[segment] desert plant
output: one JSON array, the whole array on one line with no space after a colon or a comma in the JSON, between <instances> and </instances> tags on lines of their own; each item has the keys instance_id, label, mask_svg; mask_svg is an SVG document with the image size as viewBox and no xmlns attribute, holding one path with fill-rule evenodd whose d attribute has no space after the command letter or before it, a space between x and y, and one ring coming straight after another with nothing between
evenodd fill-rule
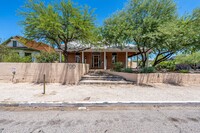
<instances>
[{"instance_id":1,"label":"desert plant","mask_svg":"<svg viewBox=\"0 0 200 133\"><path fill-rule=\"evenodd\" d=\"M169 60L171 61L166 61L162 62L156 66L156 70L160 70L165 69L169 71L174 71L176 67L175 62L176 61L171 60L173 61Z\"/></svg>"},{"instance_id":2,"label":"desert plant","mask_svg":"<svg viewBox=\"0 0 200 133\"><path fill-rule=\"evenodd\" d=\"M19 54L14 52L10 52L8 55L4 56L2 61L5 62L20 62L27 63L32 62L32 57L30 56L20 57L20 55Z\"/></svg>"},{"instance_id":3,"label":"desert plant","mask_svg":"<svg viewBox=\"0 0 200 133\"><path fill-rule=\"evenodd\" d=\"M123 63L121 62L116 62L115 64L114 62L113 70L117 72L121 72L121 71L123 67Z\"/></svg>"},{"instance_id":4,"label":"desert plant","mask_svg":"<svg viewBox=\"0 0 200 133\"><path fill-rule=\"evenodd\" d=\"M179 70L180 73L189 73L189 70Z\"/></svg>"},{"instance_id":5,"label":"desert plant","mask_svg":"<svg viewBox=\"0 0 200 133\"><path fill-rule=\"evenodd\" d=\"M38 55L36 55L36 61L39 63L52 63L59 60L59 54L55 52L51 53L46 52L42 52Z\"/></svg>"},{"instance_id":6,"label":"desert plant","mask_svg":"<svg viewBox=\"0 0 200 133\"><path fill-rule=\"evenodd\" d=\"M198 66L199 63L200 65L200 52L194 52L196 53L188 54L183 54L176 57L176 59L175 59L177 64L182 64L189 65L192 69L196 70Z\"/></svg>"},{"instance_id":7,"label":"desert plant","mask_svg":"<svg viewBox=\"0 0 200 133\"><path fill-rule=\"evenodd\" d=\"M177 64L175 68L176 71L185 70L190 70L191 68L192 67L188 64Z\"/></svg>"},{"instance_id":8,"label":"desert plant","mask_svg":"<svg viewBox=\"0 0 200 133\"><path fill-rule=\"evenodd\" d=\"M123 71L121 72L129 73L133 73L133 70L130 68L125 68L121 70Z\"/></svg>"},{"instance_id":9,"label":"desert plant","mask_svg":"<svg viewBox=\"0 0 200 133\"><path fill-rule=\"evenodd\" d=\"M153 67L146 67L142 68L143 69L139 72L142 73L154 73L155 72L155 68Z\"/></svg>"}]
</instances>

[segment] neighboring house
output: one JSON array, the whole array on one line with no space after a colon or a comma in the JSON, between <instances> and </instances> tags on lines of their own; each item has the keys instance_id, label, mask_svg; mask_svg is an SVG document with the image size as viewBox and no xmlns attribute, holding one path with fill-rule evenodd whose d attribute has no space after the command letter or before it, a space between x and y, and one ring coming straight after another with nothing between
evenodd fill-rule
<instances>
[{"instance_id":1,"label":"neighboring house","mask_svg":"<svg viewBox=\"0 0 200 133\"><path fill-rule=\"evenodd\" d=\"M80 45L76 43L70 43L68 46L68 62L71 63L85 63L89 64L91 69L109 69L113 68L115 62L122 62L125 68L128 68L128 62L131 61L132 57L137 57L138 53L140 53L136 50L135 46L128 46L122 49L115 47L85 47Z\"/></svg>"},{"instance_id":2,"label":"neighboring house","mask_svg":"<svg viewBox=\"0 0 200 133\"><path fill-rule=\"evenodd\" d=\"M39 55L41 51L48 52L54 52L55 50L53 48L46 44L38 42L31 40L29 40L23 37L19 36L14 36L16 37L12 37L7 40L3 43L1 44L3 45L10 48L20 55L20 57L30 56L32 57L32 61L34 62L36 61L35 57L38 53Z\"/></svg>"}]
</instances>

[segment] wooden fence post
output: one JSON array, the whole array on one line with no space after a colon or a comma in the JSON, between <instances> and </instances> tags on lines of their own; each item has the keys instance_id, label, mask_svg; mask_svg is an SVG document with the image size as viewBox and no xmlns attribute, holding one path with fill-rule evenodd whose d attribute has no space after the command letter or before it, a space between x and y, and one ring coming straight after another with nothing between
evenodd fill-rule
<instances>
[{"instance_id":1,"label":"wooden fence post","mask_svg":"<svg viewBox=\"0 0 200 133\"><path fill-rule=\"evenodd\" d=\"M46 92L46 83L45 79L45 75L44 73L43 82L43 94L47 93Z\"/></svg>"}]
</instances>

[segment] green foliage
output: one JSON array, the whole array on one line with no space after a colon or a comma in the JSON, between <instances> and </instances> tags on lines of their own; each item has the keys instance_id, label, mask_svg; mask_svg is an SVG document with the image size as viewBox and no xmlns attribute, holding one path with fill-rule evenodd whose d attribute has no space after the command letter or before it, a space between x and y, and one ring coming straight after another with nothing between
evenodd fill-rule
<instances>
[{"instance_id":1,"label":"green foliage","mask_svg":"<svg viewBox=\"0 0 200 133\"><path fill-rule=\"evenodd\" d=\"M139 72L142 73L152 73L156 72L156 71L154 67L146 67L142 68L143 69Z\"/></svg>"},{"instance_id":2,"label":"green foliage","mask_svg":"<svg viewBox=\"0 0 200 133\"><path fill-rule=\"evenodd\" d=\"M180 73L189 73L189 70L179 70Z\"/></svg>"},{"instance_id":3,"label":"green foliage","mask_svg":"<svg viewBox=\"0 0 200 133\"><path fill-rule=\"evenodd\" d=\"M196 69L198 63L199 65L200 63L200 52L194 52L196 53L188 54L182 54L176 57L175 62L176 60L176 64L186 64L190 65L193 69Z\"/></svg>"},{"instance_id":4,"label":"green foliage","mask_svg":"<svg viewBox=\"0 0 200 133\"><path fill-rule=\"evenodd\" d=\"M4 57L7 55L8 55L9 51L9 49L2 45L0 45L0 62L2 62Z\"/></svg>"},{"instance_id":5,"label":"green foliage","mask_svg":"<svg viewBox=\"0 0 200 133\"><path fill-rule=\"evenodd\" d=\"M30 56L24 57L20 57L19 54L15 53L13 50L2 45L0 45L0 62L20 62L27 63L32 62L32 58Z\"/></svg>"},{"instance_id":6,"label":"green foliage","mask_svg":"<svg viewBox=\"0 0 200 133\"><path fill-rule=\"evenodd\" d=\"M159 70L165 69L169 71L174 71L176 67L175 61L166 61L162 62L156 66L156 69Z\"/></svg>"},{"instance_id":7,"label":"green foliage","mask_svg":"<svg viewBox=\"0 0 200 133\"><path fill-rule=\"evenodd\" d=\"M177 64L200 64L200 52L194 52L196 53L188 54L183 54L176 57L176 59L175 59Z\"/></svg>"},{"instance_id":8,"label":"green foliage","mask_svg":"<svg viewBox=\"0 0 200 133\"><path fill-rule=\"evenodd\" d=\"M68 45L71 42L77 41L82 43L83 44L93 44L94 41L96 41L96 34L93 34L97 31L96 30L94 23L94 19L93 10L90 10L87 6L83 8L77 7L79 6L74 6L72 2L69 0L67 1L63 0L59 3L51 4L46 4L41 0L29 0L29 1L24 7L25 10L20 12L20 15L22 15L24 19L21 23L24 27L25 35L30 39L38 40L47 42L55 46L59 49L63 51L63 54L65 58L65 61L67 61ZM64 48L61 48L61 46L64 42Z\"/></svg>"},{"instance_id":9,"label":"green foliage","mask_svg":"<svg viewBox=\"0 0 200 133\"><path fill-rule=\"evenodd\" d=\"M121 62L116 62L113 67L113 70L117 72L121 72L121 71L123 67L123 63Z\"/></svg>"},{"instance_id":10,"label":"green foliage","mask_svg":"<svg viewBox=\"0 0 200 133\"><path fill-rule=\"evenodd\" d=\"M178 17L176 3L172 0L130 0L126 7L122 10L118 12L111 17L106 20L102 29L102 34L104 38L105 44L110 44L119 46L119 44L122 48L127 44L132 43L136 45L137 50L141 53L141 66L144 67L147 61L147 57L150 51L155 57L153 67L159 64L162 62L167 60L174 55L181 52L189 52L200 49L200 9L195 9L193 13L194 14L182 17Z\"/></svg>"},{"instance_id":11,"label":"green foliage","mask_svg":"<svg viewBox=\"0 0 200 133\"><path fill-rule=\"evenodd\" d=\"M39 63L52 63L56 61L59 61L59 54L57 53L51 53L45 52L41 52L40 54L36 56L36 61Z\"/></svg>"},{"instance_id":12,"label":"green foliage","mask_svg":"<svg viewBox=\"0 0 200 133\"><path fill-rule=\"evenodd\" d=\"M156 33L159 26L176 18L176 5L173 0L160 0L162 1L154 0L130 0L126 7L123 10L118 12L104 22L103 33L103 35L105 39L105 44L110 44L119 46L119 44L122 48L127 44L131 42L135 44L137 49L141 54L141 57L142 67L145 67L147 61L147 57L149 53L149 51L155 47L156 48L155 44L159 45L163 43L158 43L157 39L161 40L162 38L160 39L155 37L153 33ZM154 43L156 39L157 43Z\"/></svg>"},{"instance_id":13,"label":"green foliage","mask_svg":"<svg viewBox=\"0 0 200 133\"><path fill-rule=\"evenodd\" d=\"M121 70L123 71L121 72L129 73L133 73L133 70L130 68L125 68Z\"/></svg>"},{"instance_id":14,"label":"green foliage","mask_svg":"<svg viewBox=\"0 0 200 133\"><path fill-rule=\"evenodd\" d=\"M30 56L20 57L20 55L19 54L14 52L10 52L8 55L4 56L3 60L1 61L4 62L11 62L24 63L28 63L32 62L32 57Z\"/></svg>"}]
</instances>

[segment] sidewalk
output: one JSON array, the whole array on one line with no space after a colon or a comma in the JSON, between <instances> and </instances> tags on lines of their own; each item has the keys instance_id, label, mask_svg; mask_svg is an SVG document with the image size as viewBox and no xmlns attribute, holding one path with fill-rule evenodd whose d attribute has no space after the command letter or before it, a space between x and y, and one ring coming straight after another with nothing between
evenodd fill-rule
<instances>
[{"instance_id":1,"label":"sidewalk","mask_svg":"<svg viewBox=\"0 0 200 133\"><path fill-rule=\"evenodd\" d=\"M200 85L188 86L175 86L163 84L157 84L152 87L145 86L125 85L80 85L74 86L55 84L46 84L46 94L44 95L42 94L43 90L42 84L38 85L39 84L17 83L19 84L5 83L0 83L0 103L46 103L86 103L84 102L90 103L97 102L95 103L108 102L139 102L143 103L148 102L188 102L195 102L200 101Z\"/></svg>"}]
</instances>

